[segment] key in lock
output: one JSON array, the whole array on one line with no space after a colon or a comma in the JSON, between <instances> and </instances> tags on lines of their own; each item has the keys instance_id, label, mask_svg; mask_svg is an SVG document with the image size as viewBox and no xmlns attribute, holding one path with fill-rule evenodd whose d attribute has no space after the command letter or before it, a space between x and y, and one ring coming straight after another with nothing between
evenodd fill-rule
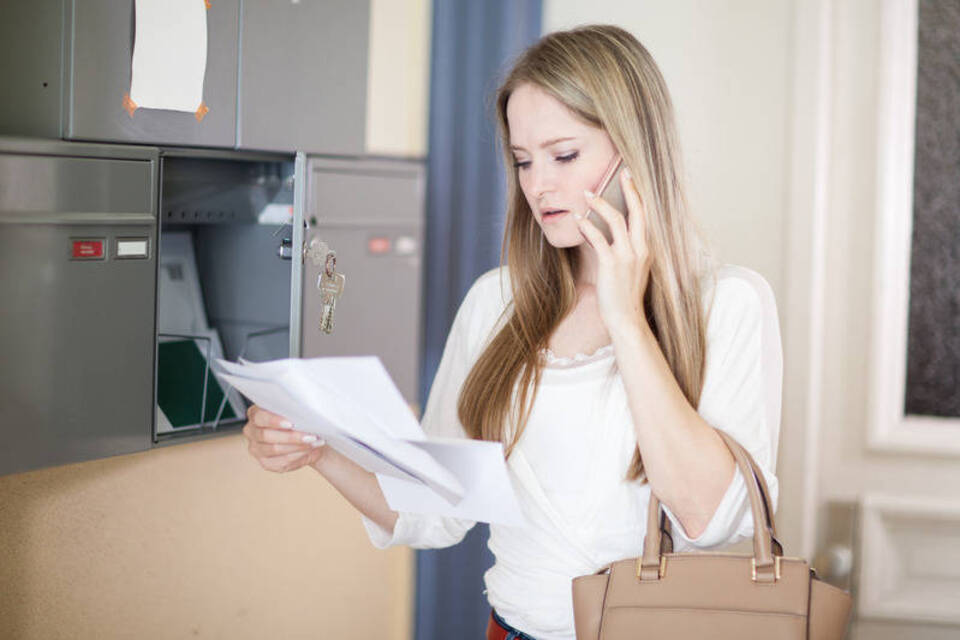
<instances>
[{"instance_id":1,"label":"key in lock","mask_svg":"<svg viewBox=\"0 0 960 640\"><path fill-rule=\"evenodd\" d=\"M334 314L337 301L343 292L345 281L345 275L336 272L336 252L329 249L323 262L324 267L318 278L317 286L321 293L321 302L322 308L320 324L320 330L327 334L331 334L334 326Z\"/></svg>"}]
</instances>

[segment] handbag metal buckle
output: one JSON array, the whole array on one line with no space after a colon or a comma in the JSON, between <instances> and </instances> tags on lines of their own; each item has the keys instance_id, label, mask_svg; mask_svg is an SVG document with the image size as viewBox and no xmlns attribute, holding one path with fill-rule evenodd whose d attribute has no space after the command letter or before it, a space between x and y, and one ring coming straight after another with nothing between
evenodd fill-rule
<instances>
[{"instance_id":1,"label":"handbag metal buckle","mask_svg":"<svg viewBox=\"0 0 960 640\"><path fill-rule=\"evenodd\" d=\"M778 581L781 577L781 556L774 556L774 582ZM752 581L757 582L757 568L756 557L751 557L751 565Z\"/></svg>"},{"instance_id":2,"label":"handbag metal buckle","mask_svg":"<svg viewBox=\"0 0 960 640\"><path fill-rule=\"evenodd\" d=\"M658 572L658 579L661 579L665 576L667 560L665 555L661 555L660 558ZM637 567L636 574L637 578L641 578L642 566L642 558L637 558Z\"/></svg>"}]
</instances>

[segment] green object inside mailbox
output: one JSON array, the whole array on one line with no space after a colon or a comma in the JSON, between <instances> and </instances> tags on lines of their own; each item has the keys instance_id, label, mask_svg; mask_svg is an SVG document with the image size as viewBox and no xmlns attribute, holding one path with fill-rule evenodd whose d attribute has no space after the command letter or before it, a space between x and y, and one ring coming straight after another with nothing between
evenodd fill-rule
<instances>
[{"instance_id":1,"label":"green object inside mailbox","mask_svg":"<svg viewBox=\"0 0 960 640\"><path fill-rule=\"evenodd\" d=\"M161 341L158 345L158 381L157 386L158 404L174 428L196 427L214 420L224 398L224 391L212 371L208 369L206 357L194 340ZM230 402L225 402L220 419L225 420L237 417ZM206 371L206 403L203 407L204 377ZM203 420L199 418L204 411Z\"/></svg>"}]
</instances>

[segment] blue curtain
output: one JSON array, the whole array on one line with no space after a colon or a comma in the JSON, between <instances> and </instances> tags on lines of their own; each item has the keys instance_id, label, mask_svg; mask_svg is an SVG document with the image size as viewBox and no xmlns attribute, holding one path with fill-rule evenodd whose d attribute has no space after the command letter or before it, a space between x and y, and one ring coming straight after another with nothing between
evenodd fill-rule
<instances>
[{"instance_id":1,"label":"blue curtain","mask_svg":"<svg viewBox=\"0 0 960 640\"><path fill-rule=\"evenodd\" d=\"M540 36L542 0L433 0L426 236L425 305L420 401L424 407L456 309L476 277L497 265L504 221L505 187L503 169L496 142L495 90L514 57ZM417 553L416 640L482 637L490 610L483 592L482 574L494 563L486 544L489 533L486 525L477 525L457 547Z\"/></svg>"}]
</instances>

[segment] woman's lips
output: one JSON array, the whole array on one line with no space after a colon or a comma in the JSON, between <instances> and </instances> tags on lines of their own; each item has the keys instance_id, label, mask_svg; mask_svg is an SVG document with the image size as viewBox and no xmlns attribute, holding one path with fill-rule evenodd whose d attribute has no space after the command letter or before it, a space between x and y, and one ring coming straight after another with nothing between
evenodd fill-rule
<instances>
[{"instance_id":1,"label":"woman's lips","mask_svg":"<svg viewBox=\"0 0 960 640\"><path fill-rule=\"evenodd\" d=\"M547 212L543 214L542 218L544 222L552 221L560 218L569 213L567 210L556 210L558 211Z\"/></svg>"}]
</instances>

